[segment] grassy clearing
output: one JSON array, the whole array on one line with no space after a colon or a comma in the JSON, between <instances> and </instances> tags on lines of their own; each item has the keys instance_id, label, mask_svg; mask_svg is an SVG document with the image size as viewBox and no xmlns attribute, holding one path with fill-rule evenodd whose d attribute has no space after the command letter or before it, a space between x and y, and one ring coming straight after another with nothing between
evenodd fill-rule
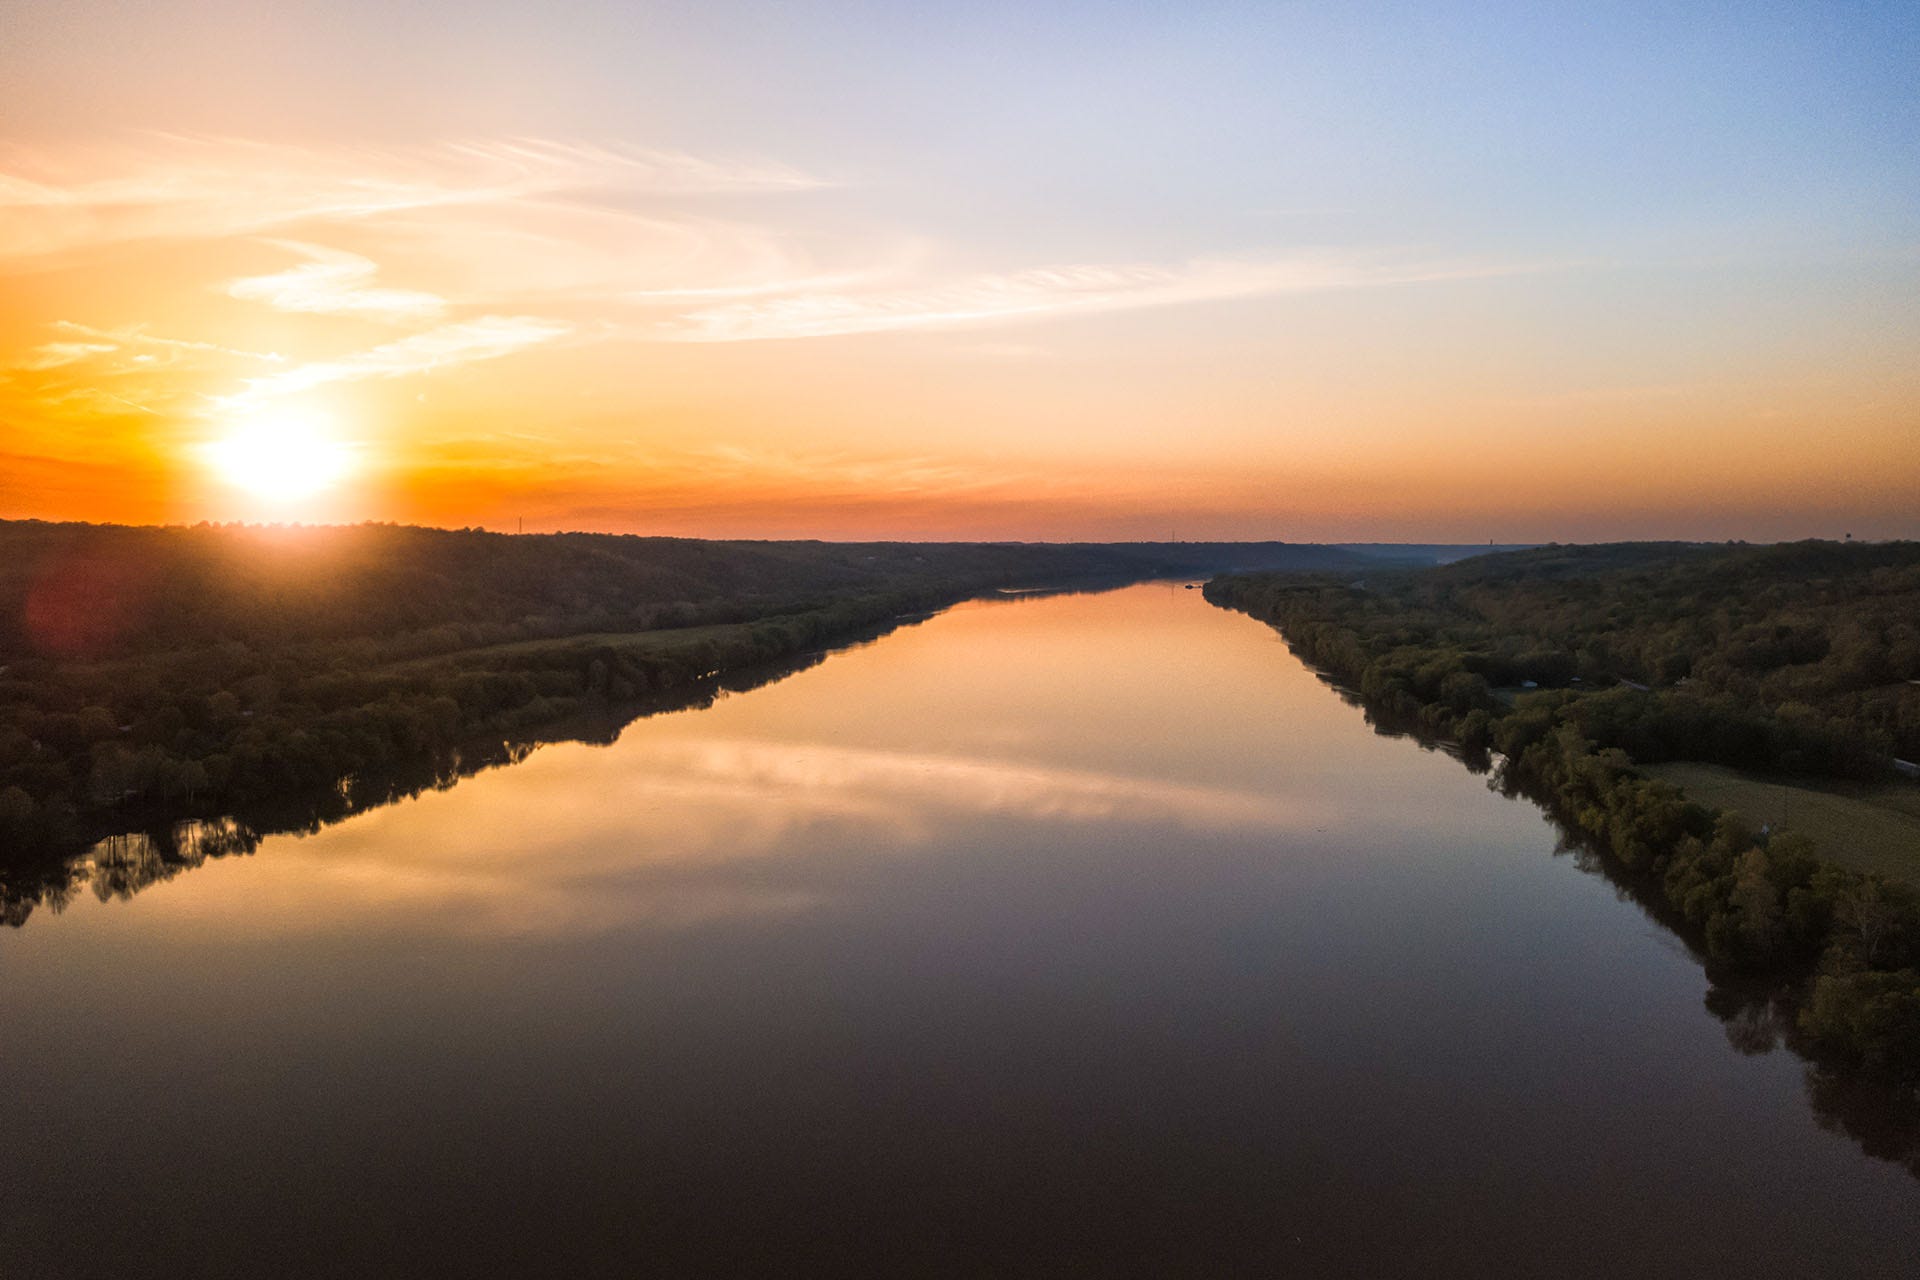
<instances>
[{"instance_id":1,"label":"grassy clearing","mask_svg":"<svg viewBox=\"0 0 1920 1280\"><path fill-rule=\"evenodd\" d=\"M1751 821L1788 827L1811 838L1822 856L1852 870L1875 873L1920 888L1920 789L1910 785L1833 789L1787 784L1754 777L1720 766L1690 762L1676 762L1640 767L1643 773L1681 788L1690 798L1703 805L1737 811Z\"/></svg>"}]
</instances>

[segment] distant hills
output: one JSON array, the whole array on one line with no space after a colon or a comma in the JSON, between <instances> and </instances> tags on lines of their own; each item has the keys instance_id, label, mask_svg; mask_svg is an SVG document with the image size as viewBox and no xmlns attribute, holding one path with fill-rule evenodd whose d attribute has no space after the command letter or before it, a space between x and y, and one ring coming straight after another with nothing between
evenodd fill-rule
<instances>
[{"instance_id":1,"label":"distant hills","mask_svg":"<svg viewBox=\"0 0 1920 1280\"><path fill-rule=\"evenodd\" d=\"M17 521L0 523L0 653L124 656L228 641L269 649L283 643L375 639L451 627L488 642L587 631L624 631L748 620L810 609L849 596L928 591L949 596L997 587L1267 570L1339 571L1458 558L1464 547L1341 547L1287 543L981 543L717 541L579 533L513 536L482 531L383 525L146 527Z\"/></svg>"}]
</instances>

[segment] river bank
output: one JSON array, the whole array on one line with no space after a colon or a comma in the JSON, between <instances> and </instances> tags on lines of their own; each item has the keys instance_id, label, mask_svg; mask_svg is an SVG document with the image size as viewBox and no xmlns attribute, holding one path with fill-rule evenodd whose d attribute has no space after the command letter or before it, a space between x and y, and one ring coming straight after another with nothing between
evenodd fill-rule
<instances>
[{"instance_id":1,"label":"river bank","mask_svg":"<svg viewBox=\"0 0 1920 1280\"><path fill-rule=\"evenodd\" d=\"M1579 694L1548 691L1503 703L1443 640L1433 618L1396 614L1391 603L1325 582L1271 575L1218 578L1207 586L1207 599L1272 623L1301 657L1355 691L1368 712L1436 739L1454 740L1468 753L1500 752L1507 784L1544 799L1565 822L1597 843L1623 871L1651 889L1702 955L1721 970L1767 981L1793 1013L1802 1048L1811 1055L1914 1087L1920 1080L1920 905L1906 888L1816 858L1811 841L1790 831L1760 832L1731 815L1690 802L1678 788L1642 775L1625 751L1589 738L1576 714Z\"/></svg>"}]
</instances>

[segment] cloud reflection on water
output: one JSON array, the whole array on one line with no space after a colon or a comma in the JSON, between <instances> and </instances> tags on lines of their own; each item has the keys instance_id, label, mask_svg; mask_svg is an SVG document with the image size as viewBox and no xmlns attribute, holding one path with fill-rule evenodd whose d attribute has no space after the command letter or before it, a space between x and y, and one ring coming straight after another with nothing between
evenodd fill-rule
<instances>
[{"instance_id":1,"label":"cloud reflection on water","mask_svg":"<svg viewBox=\"0 0 1920 1280\"><path fill-rule=\"evenodd\" d=\"M272 840L262 851L274 872L235 892L231 907L285 925L291 915L319 924L345 908L356 919L371 909L434 917L454 929L517 933L594 931L638 923L693 924L719 916L804 911L832 898L843 857L905 853L950 837L953 825L982 820L1163 825L1193 832L1291 830L1326 822L1331 808L1323 802L1022 761L936 753L908 754L811 742L774 742L735 737L681 737L640 732L610 750L554 748L510 773L366 814L310 837Z\"/></svg>"}]
</instances>

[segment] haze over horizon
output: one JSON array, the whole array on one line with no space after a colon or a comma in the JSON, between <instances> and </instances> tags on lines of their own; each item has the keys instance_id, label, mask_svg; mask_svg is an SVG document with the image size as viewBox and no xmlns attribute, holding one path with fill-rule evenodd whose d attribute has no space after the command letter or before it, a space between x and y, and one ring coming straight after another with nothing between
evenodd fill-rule
<instances>
[{"instance_id":1,"label":"haze over horizon","mask_svg":"<svg viewBox=\"0 0 1920 1280\"><path fill-rule=\"evenodd\" d=\"M1902 5L1584 7L1208 4L560 4L118 5L78 0L11 13L0 68L9 91L0 162L0 516L120 521L361 520L733 537L1085 540L1543 541L1920 536L1920 11Z\"/></svg>"}]
</instances>

